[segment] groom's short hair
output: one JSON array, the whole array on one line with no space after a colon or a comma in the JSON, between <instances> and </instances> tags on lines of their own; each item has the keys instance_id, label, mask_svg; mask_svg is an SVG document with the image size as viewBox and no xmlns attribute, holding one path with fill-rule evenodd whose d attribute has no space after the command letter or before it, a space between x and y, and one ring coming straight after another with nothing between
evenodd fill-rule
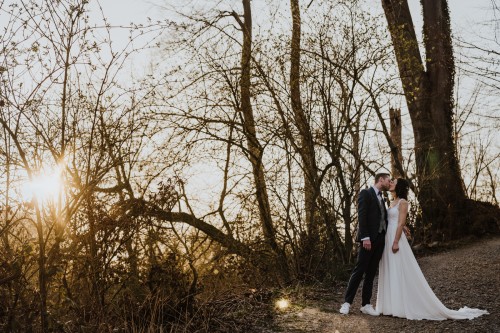
<instances>
[{"instance_id":1,"label":"groom's short hair","mask_svg":"<svg viewBox=\"0 0 500 333\"><path fill-rule=\"evenodd\" d=\"M388 173L377 173L375 176L375 184L378 183L379 179L381 178L390 177L390 174Z\"/></svg>"}]
</instances>

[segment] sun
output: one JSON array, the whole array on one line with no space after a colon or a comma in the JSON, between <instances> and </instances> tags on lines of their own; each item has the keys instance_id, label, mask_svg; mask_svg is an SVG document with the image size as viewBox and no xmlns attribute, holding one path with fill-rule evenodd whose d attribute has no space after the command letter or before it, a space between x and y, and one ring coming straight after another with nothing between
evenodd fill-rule
<instances>
[{"instance_id":1,"label":"sun","mask_svg":"<svg viewBox=\"0 0 500 333\"><path fill-rule=\"evenodd\" d=\"M24 201L31 201L35 198L39 203L55 202L59 199L59 195L63 189L62 172L61 168L57 167L49 172L39 174L32 178L32 180L24 184L22 191L22 196Z\"/></svg>"}]
</instances>

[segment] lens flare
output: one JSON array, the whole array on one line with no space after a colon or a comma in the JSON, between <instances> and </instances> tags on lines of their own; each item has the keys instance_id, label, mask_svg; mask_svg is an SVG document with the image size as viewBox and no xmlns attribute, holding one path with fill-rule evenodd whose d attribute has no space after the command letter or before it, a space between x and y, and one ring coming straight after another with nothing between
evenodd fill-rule
<instances>
[{"instance_id":1,"label":"lens flare","mask_svg":"<svg viewBox=\"0 0 500 333\"><path fill-rule=\"evenodd\" d=\"M286 310L290 305L290 304L289 300L283 298L277 301L276 302L276 307L281 310Z\"/></svg>"}]
</instances>

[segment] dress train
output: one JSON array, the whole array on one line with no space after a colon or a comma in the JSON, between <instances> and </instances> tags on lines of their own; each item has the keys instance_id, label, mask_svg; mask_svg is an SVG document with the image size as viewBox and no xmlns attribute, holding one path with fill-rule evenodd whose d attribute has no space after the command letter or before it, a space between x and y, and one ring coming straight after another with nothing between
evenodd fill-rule
<instances>
[{"instance_id":1,"label":"dress train","mask_svg":"<svg viewBox=\"0 0 500 333\"><path fill-rule=\"evenodd\" d=\"M399 250L396 254L392 252L392 246L397 228L399 212L399 203L395 206L388 209L388 224L385 241L386 245L379 266L379 274L376 309L379 313L414 320L421 320L472 319L488 313L487 311L465 307L458 310L450 310L444 306L431 289L420 268L404 233L402 233L399 243Z\"/></svg>"}]
</instances>

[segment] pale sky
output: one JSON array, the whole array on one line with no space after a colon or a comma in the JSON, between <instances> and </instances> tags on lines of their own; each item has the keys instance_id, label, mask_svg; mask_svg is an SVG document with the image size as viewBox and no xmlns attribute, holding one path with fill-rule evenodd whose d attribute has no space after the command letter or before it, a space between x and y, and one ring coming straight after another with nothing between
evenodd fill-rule
<instances>
[{"instance_id":1,"label":"pale sky","mask_svg":"<svg viewBox=\"0 0 500 333\"><path fill-rule=\"evenodd\" d=\"M118 24L127 24L131 22L139 23L145 22L147 17L154 19L163 19L167 15L157 6L167 3L179 3L179 0L174 1L170 0L101 0L101 4L106 15L110 19L111 23ZM491 7L491 0L476 0L472 1L456 0L448 0L451 14L453 27L455 31L460 32L470 30L476 30L479 28L474 24L482 21L487 17ZM421 31L420 0L409 0L409 4L413 15L414 22L417 27L417 32ZM253 0L254 5L261 3L270 3L270 0ZM380 1L373 1L374 5L377 10L381 10L381 6ZM232 0L237 8L241 6L241 1L236 0ZM182 1L183 3L194 4L203 0L194 1ZM304 6L310 1L302 1ZM475 31L469 31L471 34ZM282 0L273 0L276 1L284 1Z\"/></svg>"},{"instance_id":2,"label":"pale sky","mask_svg":"<svg viewBox=\"0 0 500 333\"><path fill-rule=\"evenodd\" d=\"M100 3L107 18L112 25L127 25L132 22L137 23L146 23L148 17L154 21L168 18L169 14L163 9L166 4L170 5L174 4L180 7L176 8L198 7L211 2L224 4L224 8L233 7L237 10L241 10L241 1L237 0L134 0L101 0ZM481 25L485 21L492 18L491 4L491 0L476 0L472 1L456 0L448 0L452 22L452 27L454 35L459 35L465 37L469 40L477 39L477 36L483 36L487 34L485 27ZM420 37L422 29L422 22L420 0L409 0L409 3L418 37ZM283 10L289 10L287 1L279 0L253 0L252 5L257 8L261 6L275 5L279 1L284 5ZM117 47L121 46L120 43L125 43L127 39L126 30L114 32L114 42ZM374 10L382 13L381 1L372 0ZM311 1L302 0L303 8Z\"/></svg>"},{"instance_id":3,"label":"pale sky","mask_svg":"<svg viewBox=\"0 0 500 333\"><path fill-rule=\"evenodd\" d=\"M145 23L148 17L154 21L168 18L169 14L158 6L174 3L182 4L180 8L186 9L202 6L208 3L220 3L227 9L233 7L236 11L241 11L241 0L101 0L100 2L106 17L111 25L127 25L131 22L138 23ZM458 0L448 0L452 24L453 35L463 37L470 41L477 41L479 36L491 37L486 34L487 28L483 24L487 20L492 18L491 0L476 0L472 1ZM420 0L408 0L411 10L417 36L421 41L422 20ZM192 170L195 174L191 181L199 188L210 188L216 185L210 183L219 180L208 177L201 171L207 167L203 165L198 175L196 171ZM282 0L252 0L254 17L260 7L264 7L270 4L277 5L278 3L283 5L283 11L289 11L288 1ZM151 56L145 54L134 60L134 70L146 68ZM125 43L128 37L125 29L121 32L117 29L114 42L119 49L121 39ZM383 13L380 0L372 0L373 11ZM311 0L302 0L303 9ZM203 190L207 193L211 192Z\"/></svg>"},{"instance_id":4,"label":"pale sky","mask_svg":"<svg viewBox=\"0 0 500 333\"><path fill-rule=\"evenodd\" d=\"M170 14L160 7L166 4L176 4L186 11L192 8L206 5L212 3L221 3L226 10L232 8L241 13L241 0L100 0L104 15L112 26L129 26L131 22L138 24L147 22L149 17L153 21L168 19ZM453 32L455 36L461 36L470 41L475 41L480 36L488 37L487 28L483 24L492 17L491 0L448 0L451 16ZM282 6L285 18L289 10L288 0L252 0L253 11L257 21L266 19L258 15L260 8L269 6L271 3L274 7ZM140 75L148 71L148 65L151 59L151 54L145 53L137 54L134 59L132 72ZM409 0L417 36L421 36L422 22L420 0ZM128 28L118 29L112 29L112 38L115 50L122 50L128 39ZM95 2L91 1L91 7L90 18L98 24L102 24L101 17L95 6ZM373 7L373 13L382 13L381 0L365 1ZM303 11L310 0L301 0ZM200 177L199 182L206 182L207 178ZM6 0L8 2L17 0Z\"/></svg>"},{"instance_id":5,"label":"pale sky","mask_svg":"<svg viewBox=\"0 0 500 333\"><path fill-rule=\"evenodd\" d=\"M149 17L154 21L167 19L174 16L164 9L168 6L176 6L176 9L187 12L196 7L211 6L216 3L219 8L229 10L233 9L241 13L241 0L99 0L104 13L111 25L128 25L132 22L137 24L146 23ZM491 47L484 38L491 38L492 30L491 25L484 24L489 20L493 19L492 0L448 0L452 24L452 31L454 36L463 38L469 42L476 43L487 49ZM252 0L254 21L266 20L266 15L258 16L259 10L264 7L276 6L283 6L282 10L285 21L289 10L288 0ZM133 58L132 72L140 76L147 72L152 58L152 54L143 52ZM418 38L421 42L422 22L420 0L408 0ZM116 49L123 49L128 37L128 29L114 29L112 32L113 42ZM465 78L460 87L461 91L468 92L464 95L460 92L460 96L467 96L475 87L475 83ZM371 4L374 13L383 13L380 0L365 1ZM311 0L301 0L302 10L309 4ZM101 15L96 15L98 21ZM487 96L487 100L493 96ZM457 64L460 59L457 58Z\"/></svg>"}]
</instances>

